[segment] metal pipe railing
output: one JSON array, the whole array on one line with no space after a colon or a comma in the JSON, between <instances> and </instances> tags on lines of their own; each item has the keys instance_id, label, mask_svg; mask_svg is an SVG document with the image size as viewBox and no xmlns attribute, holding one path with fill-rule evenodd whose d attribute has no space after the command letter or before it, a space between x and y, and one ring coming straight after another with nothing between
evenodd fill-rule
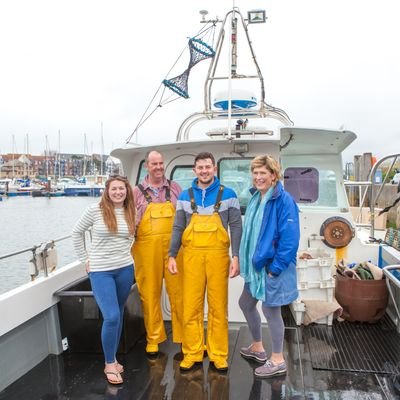
<instances>
[{"instance_id":1,"label":"metal pipe railing","mask_svg":"<svg viewBox=\"0 0 400 400\"><path fill-rule=\"evenodd\" d=\"M34 252L39 248L45 243L54 243L62 241L67 239L71 237L71 235L67 235L56 239L55 240L51 240L47 242L42 243L38 245L20 250L11 253L3 254L5 255L0 255L0 260L4 259L31 251L32 252Z\"/></svg>"}]
</instances>

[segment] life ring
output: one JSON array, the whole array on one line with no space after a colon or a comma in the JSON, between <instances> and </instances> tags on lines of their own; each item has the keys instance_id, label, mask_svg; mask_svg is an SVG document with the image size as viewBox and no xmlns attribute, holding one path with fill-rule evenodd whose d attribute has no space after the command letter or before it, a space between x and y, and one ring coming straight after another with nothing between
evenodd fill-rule
<instances>
[{"instance_id":1,"label":"life ring","mask_svg":"<svg viewBox=\"0 0 400 400\"><path fill-rule=\"evenodd\" d=\"M335 248L342 248L348 245L351 241L355 234L355 231L349 221L342 217L334 216L336 217L331 217L324 221L320 229L320 235L324 237L323 241L328 247Z\"/></svg>"}]
</instances>

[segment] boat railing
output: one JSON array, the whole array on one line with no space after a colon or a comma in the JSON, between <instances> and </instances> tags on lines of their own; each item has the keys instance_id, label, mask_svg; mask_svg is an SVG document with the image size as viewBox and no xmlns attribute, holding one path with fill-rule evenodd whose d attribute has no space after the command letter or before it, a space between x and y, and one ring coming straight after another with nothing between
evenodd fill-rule
<instances>
[{"instance_id":1,"label":"boat railing","mask_svg":"<svg viewBox=\"0 0 400 400\"><path fill-rule=\"evenodd\" d=\"M355 223L357 227L366 227L371 228L371 223L362 223L362 210L367 198L368 190L371 186L371 181L353 181L349 180L344 182L345 187L351 188L355 188L357 190L358 196L355 197L358 199L358 203L356 206L358 210L355 217Z\"/></svg>"},{"instance_id":2,"label":"boat railing","mask_svg":"<svg viewBox=\"0 0 400 400\"><path fill-rule=\"evenodd\" d=\"M345 186L352 187L358 187L359 199L358 207L359 207L358 217L356 220L356 225L359 226L369 227L370 231L370 237L375 237L375 221L376 217L375 213L375 209L382 194L385 186L388 182L392 172L395 168L400 157L400 152L383 157L374 164L369 173L366 181L345 181ZM369 200L370 218L370 223L364 224L357 223L358 219L362 214L362 209L367 203ZM386 170L383 178L378 180L377 170ZM389 166L384 169L382 168L382 164L389 162Z\"/></svg>"},{"instance_id":3,"label":"boat railing","mask_svg":"<svg viewBox=\"0 0 400 400\"><path fill-rule=\"evenodd\" d=\"M32 267L30 271L31 280L33 281L39 274L41 270L46 278L49 274L55 267L54 260L56 255L55 244L70 238L72 235L67 235L53 240L44 242L40 244L2 255L0 255L0 260L10 258L21 254L28 253L32 253L32 259L28 260L32 263Z\"/></svg>"}]
</instances>

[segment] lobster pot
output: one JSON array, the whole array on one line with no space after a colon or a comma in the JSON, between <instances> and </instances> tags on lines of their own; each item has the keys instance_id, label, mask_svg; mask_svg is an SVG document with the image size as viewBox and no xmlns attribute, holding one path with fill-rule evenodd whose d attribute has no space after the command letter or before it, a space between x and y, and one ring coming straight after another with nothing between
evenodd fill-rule
<instances>
[{"instance_id":1,"label":"lobster pot","mask_svg":"<svg viewBox=\"0 0 400 400\"><path fill-rule=\"evenodd\" d=\"M337 274L336 283L335 296L337 301L343 308L343 312L342 317L349 321L372 322L376 322L384 316L388 302L388 291L385 279L377 280L359 280Z\"/></svg>"}]
</instances>

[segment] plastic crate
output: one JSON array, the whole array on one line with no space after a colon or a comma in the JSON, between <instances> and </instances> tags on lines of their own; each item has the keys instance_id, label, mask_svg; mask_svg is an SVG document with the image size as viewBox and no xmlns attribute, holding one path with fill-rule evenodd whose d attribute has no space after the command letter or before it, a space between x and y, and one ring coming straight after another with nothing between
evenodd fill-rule
<instances>
[{"instance_id":1,"label":"plastic crate","mask_svg":"<svg viewBox=\"0 0 400 400\"><path fill-rule=\"evenodd\" d=\"M298 300L319 300L328 302L332 302L334 297L334 293L335 281L333 278L331 281L327 281L314 286L310 285L307 289L298 288L299 294Z\"/></svg>"},{"instance_id":2,"label":"plastic crate","mask_svg":"<svg viewBox=\"0 0 400 400\"><path fill-rule=\"evenodd\" d=\"M301 298L306 299L320 299L320 297L330 296L330 293L322 293L318 290L310 292L310 294L306 293L310 289L331 289L335 287L335 280L332 278L326 280L320 281L306 281L298 282L298 289L301 294ZM309 297L311 296L317 296L315 297ZM326 301L331 301L330 299ZM332 295L333 297L333 292Z\"/></svg>"},{"instance_id":3,"label":"plastic crate","mask_svg":"<svg viewBox=\"0 0 400 400\"><path fill-rule=\"evenodd\" d=\"M332 280L332 272L334 261L333 256L322 249L318 248L309 248L309 249L300 251L298 252L297 267L297 280L299 284L306 283L312 281L325 281ZM298 258L304 253L311 255L312 259L304 259Z\"/></svg>"},{"instance_id":4,"label":"plastic crate","mask_svg":"<svg viewBox=\"0 0 400 400\"><path fill-rule=\"evenodd\" d=\"M303 323L304 317L306 310L305 304L299 300L297 300L289 305L290 309L297 325L299 326ZM327 316L318 320L317 320L313 323L321 324L325 324L329 326L331 326L333 321L333 313L332 313Z\"/></svg>"}]
</instances>

